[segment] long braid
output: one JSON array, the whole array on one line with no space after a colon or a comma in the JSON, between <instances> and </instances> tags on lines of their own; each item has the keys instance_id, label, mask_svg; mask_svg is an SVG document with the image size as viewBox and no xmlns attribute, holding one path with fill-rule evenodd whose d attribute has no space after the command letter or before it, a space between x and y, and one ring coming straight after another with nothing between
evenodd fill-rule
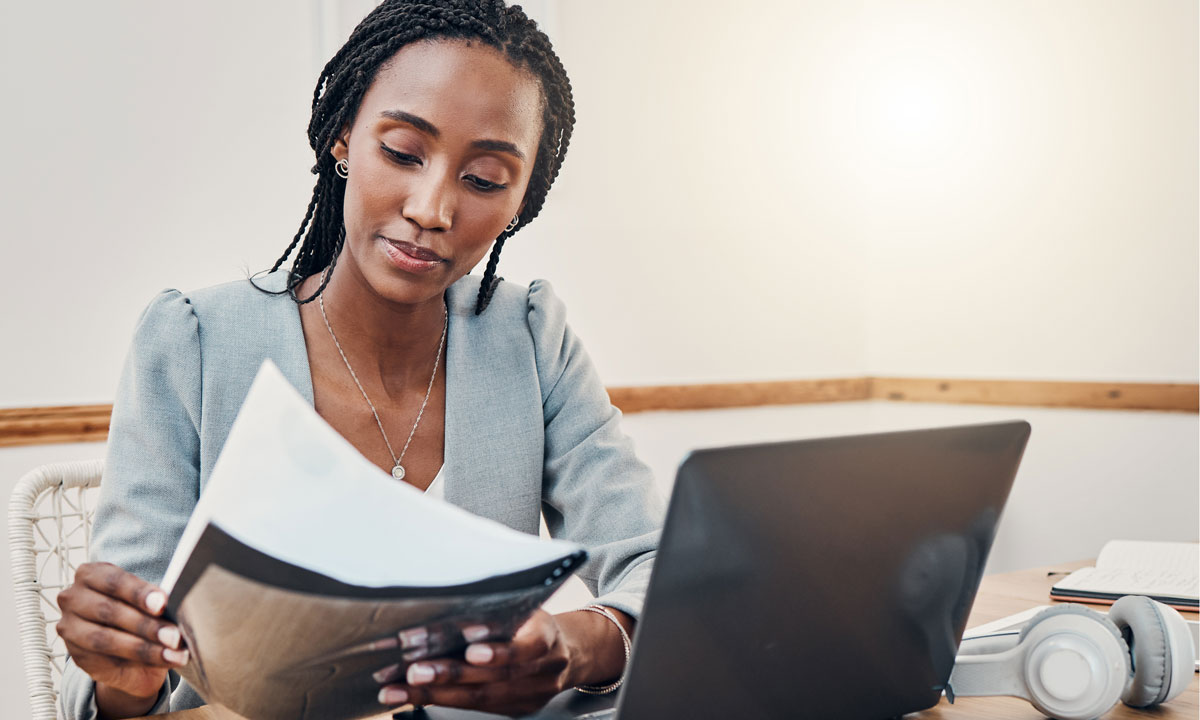
<instances>
[{"instance_id":1,"label":"long braid","mask_svg":"<svg viewBox=\"0 0 1200 720\"><path fill-rule=\"evenodd\" d=\"M320 191L320 184L318 183L314 188L313 193L304 218L298 231L291 242L285 250L283 254L274 264L269 272L275 272L292 252L301 239L304 235L307 228L313 217L314 211L317 205Z\"/></svg>"},{"instance_id":2,"label":"long braid","mask_svg":"<svg viewBox=\"0 0 1200 720\"><path fill-rule=\"evenodd\" d=\"M476 39L498 50L516 67L530 71L539 82L543 101L543 129L523 208L511 230L506 228L496 239L487 263L476 303L476 315L485 311L499 282L495 274L505 241L539 215L549 189L559 173L569 143L575 118L571 86L562 64L547 37L519 6L508 7L503 0L386 0L361 21L343 47L324 65L314 90L308 138L317 160L311 171L318 176L306 214L295 237L270 270L277 271L296 250L285 291L301 304L313 301L325 289L344 243L343 201L346 181L336 174L331 151L345 128L353 123L362 99L377 73L401 48L420 39ZM311 296L300 299L295 289L307 278L328 268L329 272Z\"/></svg>"},{"instance_id":3,"label":"long braid","mask_svg":"<svg viewBox=\"0 0 1200 720\"><path fill-rule=\"evenodd\" d=\"M495 274L499 259L507 234L502 234L494 243L484 273L476 303L475 314L479 315L485 310L490 301L496 287L502 278L496 278Z\"/></svg>"}]
</instances>

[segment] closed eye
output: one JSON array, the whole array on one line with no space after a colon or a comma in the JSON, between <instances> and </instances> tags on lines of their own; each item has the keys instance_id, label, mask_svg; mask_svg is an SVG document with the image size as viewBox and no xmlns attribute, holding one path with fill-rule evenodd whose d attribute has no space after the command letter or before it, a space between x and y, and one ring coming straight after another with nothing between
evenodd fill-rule
<instances>
[{"instance_id":1,"label":"closed eye","mask_svg":"<svg viewBox=\"0 0 1200 720\"><path fill-rule=\"evenodd\" d=\"M421 165L421 160L419 157L398 151L387 146L381 143L380 147L390 158L399 163L405 165Z\"/></svg>"},{"instance_id":2,"label":"closed eye","mask_svg":"<svg viewBox=\"0 0 1200 720\"><path fill-rule=\"evenodd\" d=\"M407 166L419 166L423 164L421 158L410 154L401 152L381 143L380 148L396 163ZM486 193L494 192L506 189L507 185L486 180L475 175L465 175L464 180L476 190Z\"/></svg>"},{"instance_id":3,"label":"closed eye","mask_svg":"<svg viewBox=\"0 0 1200 720\"><path fill-rule=\"evenodd\" d=\"M477 189L484 192L494 192L507 188L506 184L495 183L473 175L468 175L464 177L466 181Z\"/></svg>"}]
</instances>

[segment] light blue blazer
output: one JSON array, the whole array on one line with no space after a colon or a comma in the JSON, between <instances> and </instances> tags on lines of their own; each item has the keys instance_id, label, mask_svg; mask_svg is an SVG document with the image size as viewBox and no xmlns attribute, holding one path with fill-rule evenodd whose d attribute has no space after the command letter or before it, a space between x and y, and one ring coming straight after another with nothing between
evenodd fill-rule
<instances>
[{"instance_id":1,"label":"light blue blazer","mask_svg":"<svg viewBox=\"0 0 1200 720\"><path fill-rule=\"evenodd\" d=\"M480 278L469 274L448 289L444 483L445 500L525 533L537 534L542 513L552 534L585 545L591 557L578 573L600 602L638 617L650 575L665 507L648 467L636 457L631 441L619 429L620 418L586 352L566 323L565 309L547 281L535 280L527 288L503 281L481 316L473 314ZM104 474L94 528L91 559L111 562L153 583L160 582L180 536L216 462L236 414L261 363L269 357L311 404L313 389L298 307L288 295L268 295L242 280L186 294L166 289L149 304L138 325L114 405ZM60 688L62 709L67 720L97 717L92 680L69 661ZM204 701L173 671L153 712L192 708ZM267 289L283 289L286 275L278 271L255 281Z\"/></svg>"}]
</instances>

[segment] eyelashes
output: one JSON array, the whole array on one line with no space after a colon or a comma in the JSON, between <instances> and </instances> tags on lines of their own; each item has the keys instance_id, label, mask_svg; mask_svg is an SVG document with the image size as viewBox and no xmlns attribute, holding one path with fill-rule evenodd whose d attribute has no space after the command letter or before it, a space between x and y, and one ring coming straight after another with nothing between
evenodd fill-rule
<instances>
[{"instance_id":1,"label":"eyelashes","mask_svg":"<svg viewBox=\"0 0 1200 720\"><path fill-rule=\"evenodd\" d=\"M404 166L413 167L420 167L423 163L419 157L393 149L381 143L380 147L392 161ZM506 189L507 185L486 180L475 175L466 175L462 178L476 190L486 193L496 192Z\"/></svg>"},{"instance_id":2,"label":"eyelashes","mask_svg":"<svg viewBox=\"0 0 1200 720\"><path fill-rule=\"evenodd\" d=\"M395 161L405 165L413 165L417 166L421 165L421 160L416 156L400 152L381 143L381 149Z\"/></svg>"},{"instance_id":3,"label":"eyelashes","mask_svg":"<svg viewBox=\"0 0 1200 720\"><path fill-rule=\"evenodd\" d=\"M508 186L488 181L473 175L468 175L463 178L469 183L478 189L485 192L492 192L505 189Z\"/></svg>"}]
</instances>

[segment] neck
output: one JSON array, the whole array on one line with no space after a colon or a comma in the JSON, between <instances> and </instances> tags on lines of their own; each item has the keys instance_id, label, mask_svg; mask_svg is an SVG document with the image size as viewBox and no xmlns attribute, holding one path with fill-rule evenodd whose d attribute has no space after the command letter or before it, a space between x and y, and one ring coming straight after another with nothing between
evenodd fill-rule
<instances>
[{"instance_id":1,"label":"neck","mask_svg":"<svg viewBox=\"0 0 1200 720\"><path fill-rule=\"evenodd\" d=\"M386 388L402 389L409 384L427 384L439 349L446 320L446 305L441 293L424 302L413 304L395 302L379 295L350 268L339 267L335 270L322 294L325 314L334 335L362 381L373 375ZM322 278L318 275L305 282L313 282L309 295L318 287Z\"/></svg>"}]
</instances>

